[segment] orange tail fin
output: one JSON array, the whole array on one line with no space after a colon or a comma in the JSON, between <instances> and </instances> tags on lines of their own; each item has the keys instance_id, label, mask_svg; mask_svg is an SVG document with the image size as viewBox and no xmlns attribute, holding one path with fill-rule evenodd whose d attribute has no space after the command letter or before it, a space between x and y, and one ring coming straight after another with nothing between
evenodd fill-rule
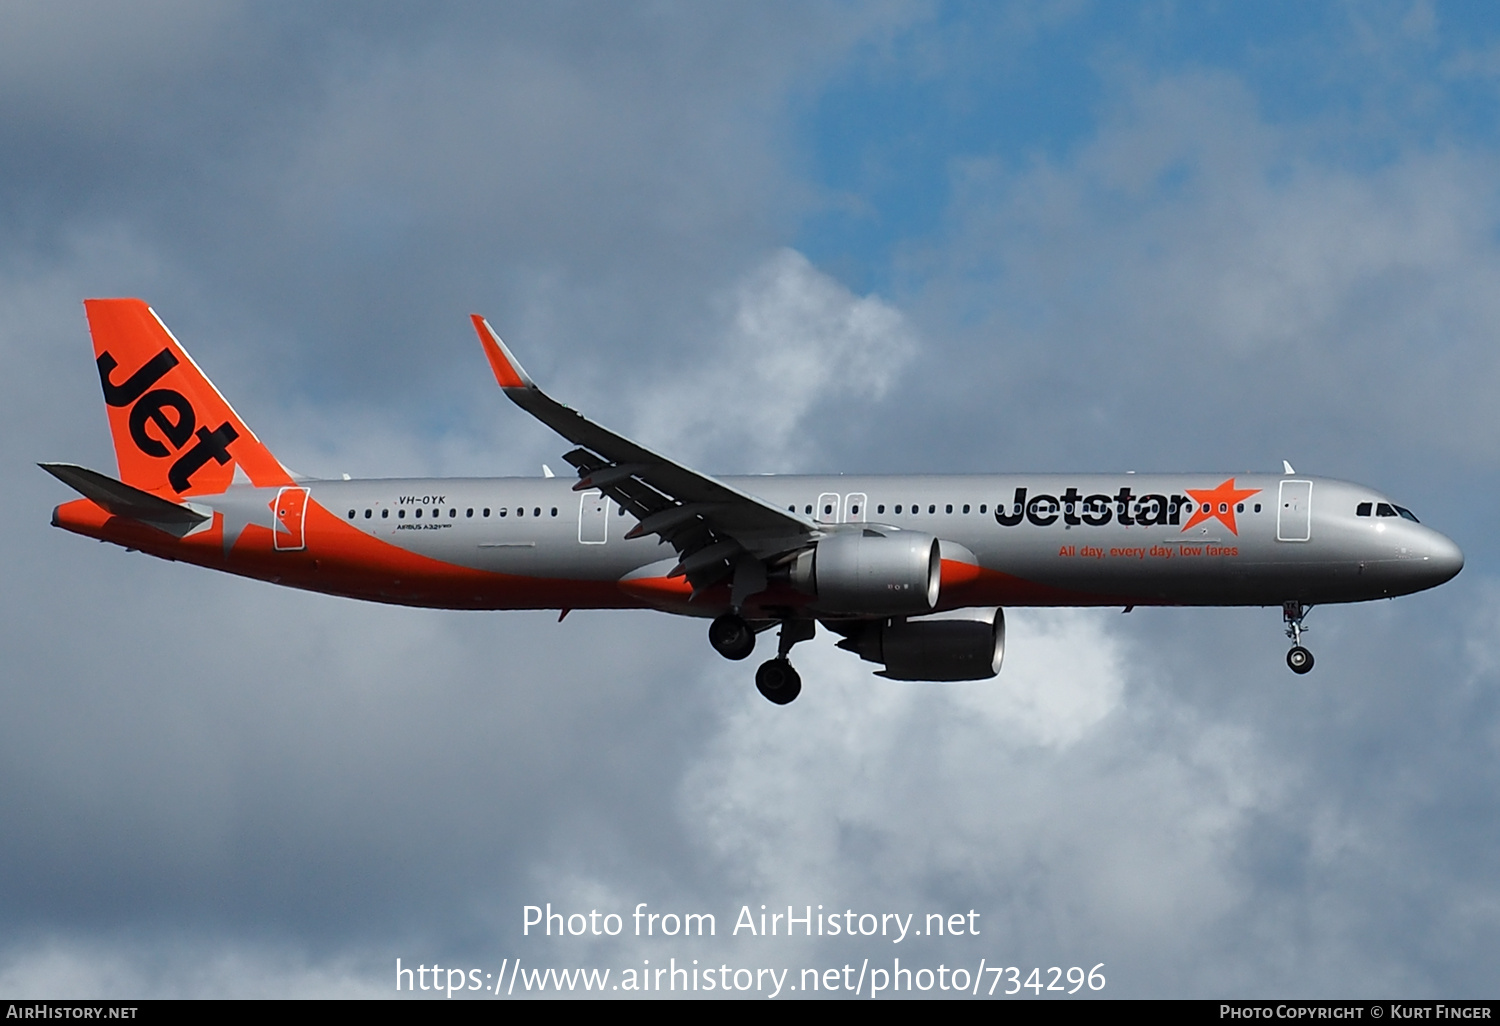
<instances>
[{"instance_id":1,"label":"orange tail fin","mask_svg":"<svg viewBox=\"0 0 1500 1026\"><path fill-rule=\"evenodd\" d=\"M225 492L234 479L236 465L255 486L292 485L293 478L243 422L146 303L138 299L90 299L85 306L116 453L120 479L126 484L168 499Z\"/></svg>"}]
</instances>

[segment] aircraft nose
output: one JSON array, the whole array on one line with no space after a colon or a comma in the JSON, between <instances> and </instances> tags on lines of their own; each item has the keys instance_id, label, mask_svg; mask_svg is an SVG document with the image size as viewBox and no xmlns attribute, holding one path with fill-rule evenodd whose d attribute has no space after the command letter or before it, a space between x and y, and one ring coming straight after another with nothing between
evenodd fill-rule
<instances>
[{"instance_id":1,"label":"aircraft nose","mask_svg":"<svg viewBox=\"0 0 1500 1026\"><path fill-rule=\"evenodd\" d=\"M1421 549L1421 557L1424 563L1425 576L1431 576L1433 586L1445 582L1458 574L1464 566L1464 557L1458 546L1447 537L1434 531L1430 531L1428 539Z\"/></svg>"}]
</instances>

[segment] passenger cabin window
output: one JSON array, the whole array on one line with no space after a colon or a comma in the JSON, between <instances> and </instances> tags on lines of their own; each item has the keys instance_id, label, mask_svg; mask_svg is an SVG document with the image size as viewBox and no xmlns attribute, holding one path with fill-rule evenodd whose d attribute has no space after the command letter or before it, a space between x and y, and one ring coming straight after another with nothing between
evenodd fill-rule
<instances>
[{"instance_id":1,"label":"passenger cabin window","mask_svg":"<svg viewBox=\"0 0 1500 1026\"><path fill-rule=\"evenodd\" d=\"M356 518L356 510L350 509L348 512L348 518L352 520Z\"/></svg>"},{"instance_id":2,"label":"passenger cabin window","mask_svg":"<svg viewBox=\"0 0 1500 1026\"><path fill-rule=\"evenodd\" d=\"M466 517L471 519L474 515L474 509L469 507L466 511Z\"/></svg>"},{"instance_id":3,"label":"passenger cabin window","mask_svg":"<svg viewBox=\"0 0 1500 1026\"><path fill-rule=\"evenodd\" d=\"M877 514L882 515L885 513L885 505L880 503L877 507Z\"/></svg>"},{"instance_id":4,"label":"passenger cabin window","mask_svg":"<svg viewBox=\"0 0 1500 1026\"><path fill-rule=\"evenodd\" d=\"M389 518L389 509L383 509L381 512L381 518Z\"/></svg>"},{"instance_id":5,"label":"passenger cabin window","mask_svg":"<svg viewBox=\"0 0 1500 1026\"><path fill-rule=\"evenodd\" d=\"M1356 510L1356 516L1363 517L1367 517L1371 516L1373 508L1373 503L1369 502L1358 503Z\"/></svg>"},{"instance_id":6,"label":"passenger cabin window","mask_svg":"<svg viewBox=\"0 0 1500 1026\"><path fill-rule=\"evenodd\" d=\"M482 517L487 518L490 516L491 512L490 508L482 508Z\"/></svg>"}]
</instances>

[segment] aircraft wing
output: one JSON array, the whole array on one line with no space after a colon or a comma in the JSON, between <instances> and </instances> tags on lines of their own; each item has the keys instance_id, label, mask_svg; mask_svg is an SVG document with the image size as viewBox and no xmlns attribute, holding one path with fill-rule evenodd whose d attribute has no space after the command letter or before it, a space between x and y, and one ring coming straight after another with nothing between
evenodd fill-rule
<instances>
[{"instance_id":1,"label":"aircraft wing","mask_svg":"<svg viewBox=\"0 0 1500 1026\"><path fill-rule=\"evenodd\" d=\"M475 314L472 319L498 384L514 403L579 447L563 457L577 469L580 479L573 490L599 489L640 521L626 537L654 533L675 547L681 559L674 573L685 574L697 590L728 576L742 552L764 560L801 549L821 535L824 528L809 517L781 508L675 462L593 422L539 390L486 320Z\"/></svg>"}]
</instances>

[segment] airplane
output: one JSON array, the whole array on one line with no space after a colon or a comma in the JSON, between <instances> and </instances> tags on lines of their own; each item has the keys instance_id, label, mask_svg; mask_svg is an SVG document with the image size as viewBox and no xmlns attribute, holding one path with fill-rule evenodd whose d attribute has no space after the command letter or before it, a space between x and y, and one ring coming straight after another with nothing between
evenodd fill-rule
<instances>
[{"instance_id":1,"label":"airplane","mask_svg":"<svg viewBox=\"0 0 1500 1026\"><path fill-rule=\"evenodd\" d=\"M55 507L52 525L144 553L296 588L378 602L444 609L500 610L649 609L706 618L711 647L731 661L750 657L760 634L779 627L776 653L754 675L758 690L776 705L792 702L802 689L789 652L822 626L884 678L906 681L984 680L998 675L1005 650L1005 606L1282 606L1291 670L1306 674L1315 662L1301 638L1310 607L1405 595L1445 583L1464 566L1459 547L1384 495L1361 485L1306 475L1239 473L709 477L613 432L543 393L483 317L470 318L504 396L567 440L577 478L497 478L328 480L292 474L259 441L144 300L90 299L85 306L117 459L118 478L65 462L39 465L83 496Z\"/></svg>"}]
</instances>

